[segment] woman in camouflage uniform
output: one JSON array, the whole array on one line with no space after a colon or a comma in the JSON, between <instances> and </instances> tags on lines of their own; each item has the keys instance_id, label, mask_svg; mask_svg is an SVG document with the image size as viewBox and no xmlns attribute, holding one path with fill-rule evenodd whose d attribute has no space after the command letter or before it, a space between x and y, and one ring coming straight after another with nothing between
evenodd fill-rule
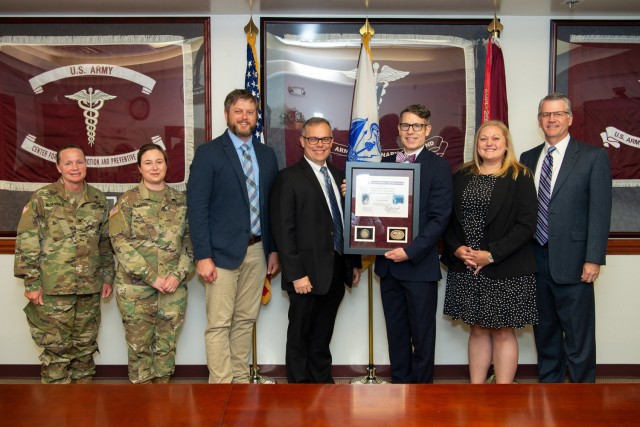
<instances>
[{"instance_id":1,"label":"woman in camouflage uniform","mask_svg":"<svg viewBox=\"0 0 640 427\"><path fill-rule=\"evenodd\" d=\"M175 368L175 356L178 334L184 321L187 299L186 279L192 268L192 246L187 224L185 195L165 184L164 180L167 170L167 155L163 149L153 144L147 144L140 148L138 155L138 167L142 175L142 182L135 188L124 193L111 211L109 221L109 232L118 263L118 268L115 282L117 303L123 319L128 347L128 371L131 383L167 383Z\"/></svg>"},{"instance_id":2,"label":"woman in camouflage uniform","mask_svg":"<svg viewBox=\"0 0 640 427\"><path fill-rule=\"evenodd\" d=\"M36 191L24 209L17 230L14 272L16 277L24 279L25 295L31 302L24 308L30 328L33 340L45 350L40 354L42 383L91 383L96 370L93 355L98 349L97 337L100 320L100 299L111 295L114 272L114 262L109 241L107 221L108 205L104 194L85 182L87 168L85 156L81 148L75 145L65 145L58 150L56 158L57 168L61 175L59 180Z\"/></svg>"}]
</instances>

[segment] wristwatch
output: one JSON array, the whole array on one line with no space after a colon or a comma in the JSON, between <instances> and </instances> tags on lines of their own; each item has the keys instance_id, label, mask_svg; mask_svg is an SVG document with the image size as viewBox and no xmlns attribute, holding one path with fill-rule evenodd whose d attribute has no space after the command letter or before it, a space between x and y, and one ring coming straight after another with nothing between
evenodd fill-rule
<instances>
[{"instance_id":1,"label":"wristwatch","mask_svg":"<svg viewBox=\"0 0 640 427\"><path fill-rule=\"evenodd\" d=\"M488 255L487 257L490 264L495 262L493 257L491 253L489 252L488 251Z\"/></svg>"}]
</instances>

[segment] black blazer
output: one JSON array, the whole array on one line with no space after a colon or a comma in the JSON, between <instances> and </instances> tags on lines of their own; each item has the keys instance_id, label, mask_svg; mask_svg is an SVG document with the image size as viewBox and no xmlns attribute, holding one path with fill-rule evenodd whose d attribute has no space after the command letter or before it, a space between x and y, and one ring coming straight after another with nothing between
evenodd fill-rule
<instances>
[{"instance_id":1,"label":"black blazer","mask_svg":"<svg viewBox=\"0 0 640 427\"><path fill-rule=\"evenodd\" d=\"M509 176L497 178L489 204L480 249L489 251L496 262L483 267L482 272L489 278L509 278L537 272L535 261L530 243L535 235L537 216L537 196L532 174L520 173L514 181L509 170ZM445 245L441 261L452 271L462 272L466 269L464 262L453 254L461 245L467 245L461 220L463 215L462 208L462 197L472 175L464 171L458 171L454 176L454 208L450 223L443 237Z\"/></svg>"},{"instance_id":2,"label":"black blazer","mask_svg":"<svg viewBox=\"0 0 640 427\"><path fill-rule=\"evenodd\" d=\"M294 291L293 281L308 275L312 285L312 294L323 295L329 291L333 275L334 251L333 226L331 212L319 182L311 166L303 157L299 162L279 172L272 189L270 203L273 235L277 246L283 275L281 282L283 290ZM351 287L353 280L353 267L361 267L360 256L350 256L344 255L346 271L345 283ZM345 175L328 163L326 164L336 184L340 187ZM344 207L344 197L341 201Z\"/></svg>"}]
</instances>

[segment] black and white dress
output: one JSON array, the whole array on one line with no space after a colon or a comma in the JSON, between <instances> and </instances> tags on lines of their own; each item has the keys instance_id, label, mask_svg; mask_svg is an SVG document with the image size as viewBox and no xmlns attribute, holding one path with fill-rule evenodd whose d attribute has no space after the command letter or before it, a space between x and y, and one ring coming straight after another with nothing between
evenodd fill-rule
<instances>
[{"instance_id":1,"label":"black and white dress","mask_svg":"<svg viewBox=\"0 0 640 427\"><path fill-rule=\"evenodd\" d=\"M492 279L484 275L482 270L475 276L471 270L463 272L449 271L447 278L444 307L444 314L456 319L460 319L469 324L476 324L489 328L501 328L506 327L521 328L528 324L538 324L538 317L536 303L535 275L531 274L503 279ZM472 176L462 195L462 223L466 240L466 245L474 249L479 249L489 204L497 177L477 174Z\"/></svg>"}]
</instances>

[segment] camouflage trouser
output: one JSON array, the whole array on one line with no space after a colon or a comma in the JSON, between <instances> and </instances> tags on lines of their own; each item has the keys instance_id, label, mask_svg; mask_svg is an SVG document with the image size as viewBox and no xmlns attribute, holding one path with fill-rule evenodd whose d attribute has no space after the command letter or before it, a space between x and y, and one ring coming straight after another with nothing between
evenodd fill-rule
<instances>
[{"instance_id":1,"label":"camouflage trouser","mask_svg":"<svg viewBox=\"0 0 640 427\"><path fill-rule=\"evenodd\" d=\"M181 284L173 294L163 294L150 286L142 285L116 284L116 300L123 320L128 348L128 368L129 378L132 383L138 383L173 374L175 367L175 355L177 343L177 336L183 324L186 310L187 298L187 285Z\"/></svg>"},{"instance_id":2,"label":"camouflage trouser","mask_svg":"<svg viewBox=\"0 0 640 427\"><path fill-rule=\"evenodd\" d=\"M100 320L100 293L85 295L43 295L43 305L35 305L30 302L24 309L30 328L32 337L36 344L44 348L40 358L42 383L69 383L74 380L95 375L95 366L93 355L98 349L97 339Z\"/></svg>"}]
</instances>

